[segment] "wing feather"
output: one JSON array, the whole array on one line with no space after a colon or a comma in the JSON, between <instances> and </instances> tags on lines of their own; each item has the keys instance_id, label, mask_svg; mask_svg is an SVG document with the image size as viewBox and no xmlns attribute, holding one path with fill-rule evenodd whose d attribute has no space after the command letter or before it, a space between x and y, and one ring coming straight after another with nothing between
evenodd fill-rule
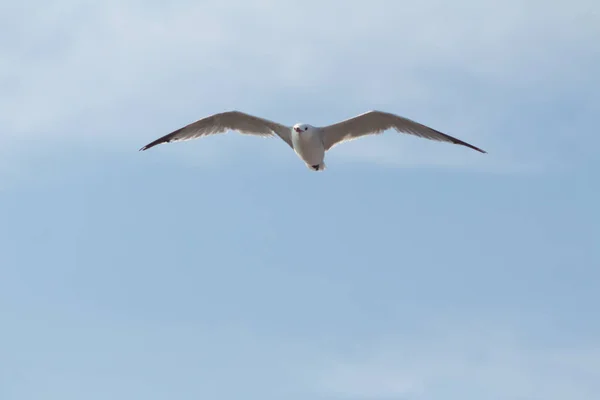
<instances>
[{"instance_id":1,"label":"wing feather","mask_svg":"<svg viewBox=\"0 0 600 400\"><path fill-rule=\"evenodd\" d=\"M379 134L389 129L394 129L399 132L413 135L431 140L447 142L465 146L485 154L486 152L470 144L448 135L409 119L394 114L377 111L370 111L351 118L322 128L323 138L325 149L328 150L334 146L341 143L359 138L366 135Z\"/></svg>"},{"instance_id":2,"label":"wing feather","mask_svg":"<svg viewBox=\"0 0 600 400\"><path fill-rule=\"evenodd\" d=\"M140 149L141 152L159 144L196 139L205 136L222 133L229 131L237 131L244 134L248 134L265 137L270 137L276 135L282 139L291 147L293 147L291 140L291 128L281 124L262 118L238 111L227 111L229 112L218 113L201 119L168 134L148 144Z\"/></svg>"}]
</instances>

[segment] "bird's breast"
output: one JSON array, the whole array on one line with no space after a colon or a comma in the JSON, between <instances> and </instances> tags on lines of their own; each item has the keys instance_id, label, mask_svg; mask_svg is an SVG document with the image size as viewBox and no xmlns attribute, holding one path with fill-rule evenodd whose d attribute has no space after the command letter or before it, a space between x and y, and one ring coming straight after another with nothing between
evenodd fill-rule
<instances>
[{"instance_id":1,"label":"bird's breast","mask_svg":"<svg viewBox=\"0 0 600 400\"><path fill-rule=\"evenodd\" d=\"M302 133L293 132L292 137L292 143L296 152L303 160L312 165L321 163L324 157L324 148L323 143L318 133L319 132L300 132Z\"/></svg>"},{"instance_id":2,"label":"bird's breast","mask_svg":"<svg viewBox=\"0 0 600 400\"><path fill-rule=\"evenodd\" d=\"M292 136L292 140L294 147L299 146L297 147L312 148L317 148L322 145L322 141L318 133L312 132L300 132L302 133L293 132Z\"/></svg>"}]
</instances>

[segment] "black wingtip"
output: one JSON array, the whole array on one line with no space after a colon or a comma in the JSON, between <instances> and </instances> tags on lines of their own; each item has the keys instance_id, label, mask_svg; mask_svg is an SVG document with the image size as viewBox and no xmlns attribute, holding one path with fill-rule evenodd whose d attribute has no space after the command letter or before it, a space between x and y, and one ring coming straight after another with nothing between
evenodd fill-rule
<instances>
[{"instance_id":1,"label":"black wingtip","mask_svg":"<svg viewBox=\"0 0 600 400\"><path fill-rule=\"evenodd\" d=\"M155 141L148 144L139 149L139 151L144 151L149 149L159 144L166 143L170 142L168 141L170 140L165 140L165 138L160 138Z\"/></svg>"},{"instance_id":2,"label":"black wingtip","mask_svg":"<svg viewBox=\"0 0 600 400\"><path fill-rule=\"evenodd\" d=\"M454 137L441 132L431 128L428 128L443 136L450 140L451 142L455 144L464 146L472 149L482 153L487 154L487 152L479 148L461 140Z\"/></svg>"},{"instance_id":3,"label":"black wingtip","mask_svg":"<svg viewBox=\"0 0 600 400\"><path fill-rule=\"evenodd\" d=\"M487 152L475 146L469 144L465 142L459 141L457 141L456 144L462 145L470 148L477 151L482 153L487 154Z\"/></svg>"},{"instance_id":4,"label":"black wingtip","mask_svg":"<svg viewBox=\"0 0 600 400\"><path fill-rule=\"evenodd\" d=\"M141 148L139 151L144 151L149 149L157 145L165 143L169 143L175 140L174 138L176 134L177 134L187 127L183 127L183 128L178 129L162 137L161 137L150 143Z\"/></svg>"}]
</instances>

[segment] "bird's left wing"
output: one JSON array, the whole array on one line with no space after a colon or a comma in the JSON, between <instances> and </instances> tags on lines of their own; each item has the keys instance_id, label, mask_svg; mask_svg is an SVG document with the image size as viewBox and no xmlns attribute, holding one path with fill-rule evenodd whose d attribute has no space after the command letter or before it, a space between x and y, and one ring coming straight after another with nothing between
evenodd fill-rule
<instances>
[{"instance_id":1,"label":"bird's left wing","mask_svg":"<svg viewBox=\"0 0 600 400\"><path fill-rule=\"evenodd\" d=\"M238 111L230 111L212 115L201 119L162 137L148 144L140 149L142 151L162 143L191 140L209 135L223 133L230 130L237 131L241 133L261 136L265 137L277 135L291 147L293 148L291 140L291 127L286 126L266 119L251 115Z\"/></svg>"},{"instance_id":2,"label":"bird's left wing","mask_svg":"<svg viewBox=\"0 0 600 400\"><path fill-rule=\"evenodd\" d=\"M336 145L343 142L356 139L365 135L378 134L392 128L399 132L410 134L431 140L442 141L462 145L484 153L485 151L458 139L406 118L398 116L394 114L377 111L370 111L355 117L321 128L325 149L327 150Z\"/></svg>"}]
</instances>

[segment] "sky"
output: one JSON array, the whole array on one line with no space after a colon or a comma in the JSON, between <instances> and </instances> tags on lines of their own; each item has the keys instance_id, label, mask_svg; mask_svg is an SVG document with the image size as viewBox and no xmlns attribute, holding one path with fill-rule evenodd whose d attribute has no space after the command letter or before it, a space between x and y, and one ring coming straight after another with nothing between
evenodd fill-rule
<instances>
[{"instance_id":1,"label":"sky","mask_svg":"<svg viewBox=\"0 0 600 400\"><path fill-rule=\"evenodd\" d=\"M597 116L600 112L600 3L593 1L359 1L147 1L27 0L2 2L0 16L0 393L2 400L154 399L479 400L597 400L600 395L600 202ZM236 109L290 125L300 122L323 126L376 108L414 119L489 151L485 155L464 147L388 132L337 146L326 154L326 172L311 172L283 141L229 133L137 152L140 146L211 113Z\"/></svg>"}]
</instances>

